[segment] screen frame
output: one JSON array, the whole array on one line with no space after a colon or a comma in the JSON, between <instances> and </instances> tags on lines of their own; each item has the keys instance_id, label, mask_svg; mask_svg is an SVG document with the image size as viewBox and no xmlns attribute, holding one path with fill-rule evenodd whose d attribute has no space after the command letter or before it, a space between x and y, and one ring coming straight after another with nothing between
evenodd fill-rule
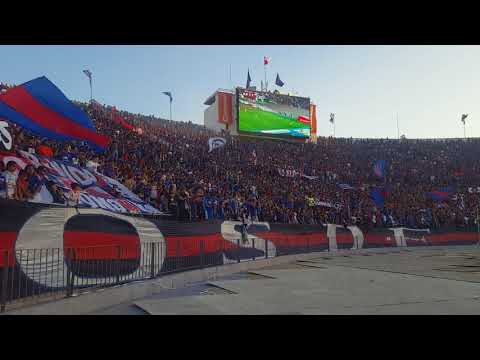
<instances>
[{"instance_id":1,"label":"screen frame","mask_svg":"<svg viewBox=\"0 0 480 360\"><path fill-rule=\"evenodd\" d=\"M239 135L246 135L254 137L266 138L275 139L292 140L301 141L305 141L310 139L312 135L312 127L310 122L310 135L306 137L297 137L287 134L273 134L254 132L240 130L240 109L239 94L240 90L247 90L246 88L236 87L235 95L236 115L236 120L235 118L236 123L237 131ZM308 97L299 97L297 98L308 99L309 105L309 112L310 114L311 103L311 99ZM261 91L255 90L248 90L253 91L257 93L261 93ZM288 96L287 94L283 96Z\"/></svg>"}]
</instances>

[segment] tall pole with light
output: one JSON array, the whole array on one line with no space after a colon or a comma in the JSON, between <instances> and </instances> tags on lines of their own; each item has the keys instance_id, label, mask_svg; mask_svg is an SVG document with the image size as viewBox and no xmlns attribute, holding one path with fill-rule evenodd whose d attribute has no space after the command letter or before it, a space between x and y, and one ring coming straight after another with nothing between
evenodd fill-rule
<instances>
[{"instance_id":1,"label":"tall pole with light","mask_svg":"<svg viewBox=\"0 0 480 360\"><path fill-rule=\"evenodd\" d=\"M171 92L163 92L163 94L167 95L169 97L170 109L170 120L172 120L172 104L173 98Z\"/></svg>"},{"instance_id":2,"label":"tall pole with light","mask_svg":"<svg viewBox=\"0 0 480 360\"><path fill-rule=\"evenodd\" d=\"M333 136L335 139L335 115L336 114L332 113L330 115L330 121L333 125Z\"/></svg>"},{"instance_id":3,"label":"tall pole with light","mask_svg":"<svg viewBox=\"0 0 480 360\"><path fill-rule=\"evenodd\" d=\"M264 84L265 88L265 92L269 91L268 90L267 75L267 66L270 62L270 58L269 58L266 56L264 56L264 79L265 83Z\"/></svg>"},{"instance_id":4,"label":"tall pole with light","mask_svg":"<svg viewBox=\"0 0 480 360\"><path fill-rule=\"evenodd\" d=\"M83 73L87 76L89 80L90 90L90 102L92 102L93 98L92 81L92 72L90 70L86 69L87 70L83 70Z\"/></svg>"},{"instance_id":5,"label":"tall pole with light","mask_svg":"<svg viewBox=\"0 0 480 360\"><path fill-rule=\"evenodd\" d=\"M462 124L463 122L464 132L464 138L466 141L466 121L465 121L468 116L468 114L462 114L461 118Z\"/></svg>"}]
</instances>

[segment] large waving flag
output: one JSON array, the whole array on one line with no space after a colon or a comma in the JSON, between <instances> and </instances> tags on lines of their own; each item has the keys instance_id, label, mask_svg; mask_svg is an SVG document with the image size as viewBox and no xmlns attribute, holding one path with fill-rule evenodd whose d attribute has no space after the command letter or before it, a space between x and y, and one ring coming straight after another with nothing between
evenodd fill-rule
<instances>
[{"instance_id":1,"label":"large waving flag","mask_svg":"<svg viewBox=\"0 0 480 360\"><path fill-rule=\"evenodd\" d=\"M92 121L86 113L74 104L51 82L45 77L41 77L10 89L5 93L0 95L0 116L42 137L63 141L75 140L87 142L91 146L98 151L103 151L109 144L111 138L97 133Z\"/></svg>"},{"instance_id":2,"label":"large waving flag","mask_svg":"<svg viewBox=\"0 0 480 360\"><path fill-rule=\"evenodd\" d=\"M385 160L377 160L373 167L373 171L376 176L380 178L386 177L385 176L385 164L386 164Z\"/></svg>"}]
</instances>

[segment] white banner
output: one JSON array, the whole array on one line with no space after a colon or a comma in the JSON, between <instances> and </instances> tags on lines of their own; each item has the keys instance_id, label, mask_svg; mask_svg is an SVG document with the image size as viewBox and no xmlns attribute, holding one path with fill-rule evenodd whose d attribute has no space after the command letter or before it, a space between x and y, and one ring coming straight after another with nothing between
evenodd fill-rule
<instances>
[{"instance_id":1,"label":"white banner","mask_svg":"<svg viewBox=\"0 0 480 360\"><path fill-rule=\"evenodd\" d=\"M7 150L11 150L13 142L11 135L7 129L9 124L8 123L4 121L0 121L0 141L3 145L3 147Z\"/></svg>"},{"instance_id":2,"label":"white banner","mask_svg":"<svg viewBox=\"0 0 480 360\"><path fill-rule=\"evenodd\" d=\"M208 142L209 148L209 152L210 152L218 148L222 147L226 145L226 139L224 138L219 137L215 137L213 138L209 138Z\"/></svg>"},{"instance_id":3,"label":"white banner","mask_svg":"<svg viewBox=\"0 0 480 360\"><path fill-rule=\"evenodd\" d=\"M277 168L279 169L277 169L280 176L285 177L295 177L300 175L300 173L295 170L285 169Z\"/></svg>"}]
</instances>

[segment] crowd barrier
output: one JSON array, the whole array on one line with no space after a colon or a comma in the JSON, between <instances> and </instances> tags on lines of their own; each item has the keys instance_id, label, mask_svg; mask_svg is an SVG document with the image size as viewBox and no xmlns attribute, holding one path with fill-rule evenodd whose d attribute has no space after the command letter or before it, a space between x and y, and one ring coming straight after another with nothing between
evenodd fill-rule
<instances>
[{"instance_id":1,"label":"crowd barrier","mask_svg":"<svg viewBox=\"0 0 480 360\"><path fill-rule=\"evenodd\" d=\"M333 224L323 225L281 224L258 222L249 225L246 239L241 236L241 223L236 221L208 221L197 223L187 223L164 219L123 215L99 209L79 209L4 200L0 200L0 308L4 311L7 304L34 296L71 296L73 292L94 287L106 287L131 281L152 278L174 272L292 254L362 248L475 244L479 241L476 228L410 229L403 228L362 230L355 226L345 227Z\"/></svg>"}]
</instances>

